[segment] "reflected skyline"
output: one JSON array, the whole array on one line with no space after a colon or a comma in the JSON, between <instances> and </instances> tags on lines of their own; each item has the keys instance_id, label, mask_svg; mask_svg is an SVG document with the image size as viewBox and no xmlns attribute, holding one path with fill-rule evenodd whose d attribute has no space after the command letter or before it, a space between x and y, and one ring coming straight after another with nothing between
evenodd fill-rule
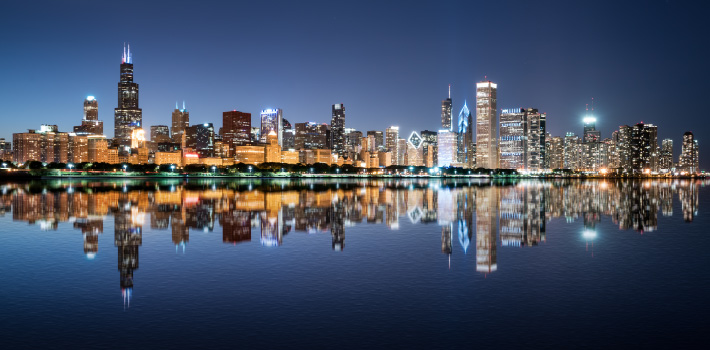
<instances>
[{"instance_id":1,"label":"reflected skyline","mask_svg":"<svg viewBox=\"0 0 710 350\"><path fill-rule=\"evenodd\" d=\"M698 213L698 192L707 182L688 180L656 181L529 181L490 183L486 181L352 180L344 182L309 180L216 181L212 180L184 181L179 180L155 181L126 180L118 181L54 181L0 184L0 215L12 214L12 219L39 226L41 230L57 230L60 224L70 224L83 235L83 253L92 260L100 251L98 236L103 233L105 221L114 221L114 245L118 251L119 281L125 308L129 308L134 284L134 274L139 268L139 249L142 245L143 227L148 224L153 231L171 231L170 241L178 252L186 254L191 232L221 232L223 244L237 245L255 243L269 248L288 244L288 234L331 234L331 251L344 251L347 230L360 225L380 225L396 231L404 221L414 225L430 225L432 234L441 235L441 247L430 247L450 256L454 254L475 254L475 270L487 276L498 270L498 254L505 254L505 249L537 246L546 242L546 224L554 220L562 220L568 224L582 220L583 228L581 234L592 257L597 224L608 219L621 230L633 230L642 234L658 230L658 215L672 216L674 199L679 201L684 222L692 222Z\"/></svg>"}]
</instances>

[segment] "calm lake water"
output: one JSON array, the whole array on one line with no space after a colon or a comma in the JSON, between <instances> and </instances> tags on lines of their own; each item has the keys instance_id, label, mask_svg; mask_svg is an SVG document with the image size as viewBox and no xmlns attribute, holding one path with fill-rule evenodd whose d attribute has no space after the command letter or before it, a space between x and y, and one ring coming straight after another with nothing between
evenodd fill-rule
<instances>
[{"instance_id":1,"label":"calm lake water","mask_svg":"<svg viewBox=\"0 0 710 350\"><path fill-rule=\"evenodd\" d=\"M709 182L692 180L646 181L536 181L412 180L189 180L43 181L0 184L0 317L3 348L179 348L304 347L335 348L562 347L634 346L703 347L710 324L710 281Z\"/></svg>"}]
</instances>

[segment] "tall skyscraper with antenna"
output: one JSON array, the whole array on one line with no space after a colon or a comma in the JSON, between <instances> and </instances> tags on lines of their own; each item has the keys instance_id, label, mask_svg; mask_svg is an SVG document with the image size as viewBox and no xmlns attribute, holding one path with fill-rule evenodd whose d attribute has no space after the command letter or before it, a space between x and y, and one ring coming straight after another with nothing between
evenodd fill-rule
<instances>
[{"instance_id":1,"label":"tall skyscraper with antenna","mask_svg":"<svg viewBox=\"0 0 710 350\"><path fill-rule=\"evenodd\" d=\"M443 100L442 99L441 115L442 127L443 129L452 130L452 101L450 94L450 84L449 86L449 94L447 99Z\"/></svg>"},{"instance_id":2,"label":"tall skyscraper with antenna","mask_svg":"<svg viewBox=\"0 0 710 350\"><path fill-rule=\"evenodd\" d=\"M139 107L139 88L138 84L133 82L133 67L132 56L130 50L130 45L124 47L122 62L120 66L120 80L118 84L118 105L115 111L114 143L121 146L120 152L126 153L131 144L131 137L133 130L142 127L142 111Z\"/></svg>"},{"instance_id":3,"label":"tall skyscraper with antenna","mask_svg":"<svg viewBox=\"0 0 710 350\"><path fill-rule=\"evenodd\" d=\"M177 102L176 103L174 111L172 113L172 123L171 138L173 143L177 143L181 144L181 148L185 146L184 142L186 142L185 131L189 126L189 113L186 109L184 100L181 109L180 109Z\"/></svg>"}]
</instances>

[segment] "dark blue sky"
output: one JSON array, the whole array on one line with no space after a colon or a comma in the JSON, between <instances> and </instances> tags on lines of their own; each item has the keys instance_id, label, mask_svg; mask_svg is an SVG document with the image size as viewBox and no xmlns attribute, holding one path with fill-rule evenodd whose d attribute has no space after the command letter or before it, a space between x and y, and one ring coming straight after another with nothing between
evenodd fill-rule
<instances>
[{"instance_id":1,"label":"dark blue sky","mask_svg":"<svg viewBox=\"0 0 710 350\"><path fill-rule=\"evenodd\" d=\"M249 2L176 1L4 1L0 13L2 47L0 91L2 129L0 135L11 140L12 134L50 122L66 132L81 121L83 98L92 94L99 100L99 115L109 136L113 135L113 110L117 102L117 85L123 43L130 41L145 125L168 124L176 100L185 100L193 123L212 122L221 127L221 112L234 109L252 113L255 126L260 109L280 106L289 122L330 122L332 103L346 104L346 126L365 131L399 124L401 133L440 128L440 104L450 82L456 115L465 100L473 103L475 84L486 76L498 84L498 108L535 107L548 114L548 130L555 136L570 130L581 135L584 106L593 96L603 138L621 125L642 121L659 125L659 139L673 137L678 155L682 133L691 130L701 142L701 162L705 164L704 137L709 128L704 113L708 91L709 32L706 23L710 8L698 1L483 1L396 2L392 1L271 1Z\"/></svg>"}]
</instances>

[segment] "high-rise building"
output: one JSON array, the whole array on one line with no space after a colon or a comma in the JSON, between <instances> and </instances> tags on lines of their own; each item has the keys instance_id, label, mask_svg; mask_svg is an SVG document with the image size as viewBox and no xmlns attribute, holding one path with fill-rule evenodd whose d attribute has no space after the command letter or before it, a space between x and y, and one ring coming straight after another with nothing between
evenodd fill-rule
<instances>
[{"instance_id":1,"label":"high-rise building","mask_svg":"<svg viewBox=\"0 0 710 350\"><path fill-rule=\"evenodd\" d=\"M465 102L458 116L457 141L457 162L465 166L463 167L469 167L468 163L469 150L473 142L472 127L472 115Z\"/></svg>"},{"instance_id":2,"label":"high-rise building","mask_svg":"<svg viewBox=\"0 0 710 350\"><path fill-rule=\"evenodd\" d=\"M299 150L304 149L324 149L328 148L329 124L320 124L313 122L308 122L304 123L295 123L295 149Z\"/></svg>"},{"instance_id":3,"label":"high-rise building","mask_svg":"<svg viewBox=\"0 0 710 350\"><path fill-rule=\"evenodd\" d=\"M367 136L372 136L374 139L373 151L384 151L385 149L384 136L382 131L370 130L372 131L367 131Z\"/></svg>"},{"instance_id":4,"label":"high-rise building","mask_svg":"<svg viewBox=\"0 0 710 350\"><path fill-rule=\"evenodd\" d=\"M541 171L542 167L542 155L544 155L545 141L544 137L545 133L542 122L545 118L545 114L540 114L537 109L531 108L515 108L513 109L503 109L500 118L500 137L499 141L500 155L500 168L509 169L516 169L533 172Z\"/></svg>"},{"instance_id":5,"label":"high-rise building","mask_svg":"<svg viewBox=\"0 0 710 350\"><path fill-rule=\"evenodd\" d=\"M341 157L345 155L345 131L344 133L345 125L345 109L343 104L333 104L332 107L331 132L332 138L332 146L333 154L336 154Z\"/></svg>"},{"instance_id":6,"label":"high-rise building","mask_svg":"<svg viewBox=\"0 0 710 350\"><path fill-rule=\"evenodd\" d=\"M449 87L449 95L447 99L443 100L441 106L441 116L442 128L445 129L452 130L452 119L451 121L452 113L452 100L450 94L450 84Z\"/></svg>"},{"instance_id":7,"label":"high-rise building","mask_svg":"<svg viewBox=\"0 0 710 350\"><path fill-rule=\"evenodd\" d=\"M154 125L150 127L151 137L151 141L157 143L167 143L171 141L169 127L166 125Z\"/></svg>"},{"instance_id":8,"label":"high-rise building","mask_svg":"<svg viewBox=\"0 0 710 350\"><path fill-rule=\"evenodd\" d=\"M295 148L295 130L290 122L286 119L282 119L283 125L283 149L286 150ZM268 140L268 134L267 137Z\"/></svg>"},{"instance_id":9,"label":"high-rise building","mask_svg":"<svg viewBox=\"0 0 710 350\"><path fill-rule=\"evenodd\" d=\"M638 123L631 128L630 149L630 171L641 173L639 172L653 171L655 160L654 155L658 146L657 139L657 127L651 124Z\"/></svg>"},{"instance_id":10,"label":"high-rise building","mask_svg":"<svg viewBox=\"0 0 710 350\"><path fill-rule=\"evenodd\" d=\"M597 119L590 115L588 115L583 118L584 125L583 132L583 143L597 142L601 141L600 131L596 130L596 123Z\"/></svg>"},{"instance_id":11,"label":"high-rise building","mask_svg":"<svg viewBox=\"0 0 710 350\"><path fill-rule=\"evenodd\" d=\"M439 130L437 137L438 152L437 159L437 163L439 167L448 167L455 163L457 159L457 134L448 129Z\"/></svg>"},{"instance_id":12,"label":"high-rise building","mask_svg":"<svg viewBox=\"0 0 710 350\"><path fill-rule=\"evenodd\" d=\"M10 160L13 158L12 151L12 142L6 141L5 138L0 138L0 160Z\"/></svg>"},{"instance_id":13,"label":"high-rise building","mask_svg":"<svg viewBox=\"0 0 710 350\"><path fill-rule=\"evenodd\" d=\"M496 116L497 110L497 84L489 81L477 83L476 102L476 133L477 155L476 159L478 167L493 169L498 168L497 131L497 120Z\"/></svg>"},{"instance_id":14,"label":"high-rise building","mask_svg":"<svg viewBox=\"0 0 710 350\"><path fill-rule=\"evenodd\" d=\"M267 143L266 137L270 131L274 131L278 136L279 145L283 147L283 123L282 121L283 115L282 109L278 108L274 109L268 109L262 110L260 115L261 119L260 140L261 143Z\"/></svg>"},{"instance_id":15,"label":"high-rise building","mask_svg":"<svg viewBox=\"0 0 710 350\"><path fill-rule=\"evenodd\" d=\"M564 169L575 170L579 168L580 158L580 141L579 137L572 132L567 132L564 141Z\"/></svg>"},{"instance_id":16,"label":"high-rise building","mask_svg":"<svg viewBox=\"0 0 710 350\"><path fill-rule=\"evenodd\" d=\"M399 165L397 157L398 153L399 126L391 126L386 129L385 134L385 146L386 150L392 152L392 163L395 165Z\"/></svg>"},{"instance_id":17,"label":"high-rise building","mask_svg":"<svg viewBox=\"0 0 710 350\"><path fill-rule=\"evenodd\" d=\"M237 146L246 146L252 144L251 129L251 114L234 110L223 112L223 122L222 133L223 143L229 147L229 157L233 157Z\"/></svg>"},{"instance_id":18,"label":"high-rise building","mask_svg":"<svg viewBox=\"0 0 710 350\"><path fill-rule=\"evenodd\" d=\"M438 161L437 148L437 132L426 130L422 130L420 136L422 137L422 141L423 157L425 165L431 167L436 165ZM427 160L431 159L431 165L427 165Z\"/></svg>"},{"instance_id":19,"label":"high-rise building","mask_svg":"<svg viewBox=\"0 0 710 350\"><path fill-rule=\"evenodd\" d=\"M693 174L699 172L699 154L697 140L695 140L692 132L688 131L683 135L681 152L679 160L679 168L683 171Z\"/></svg>"},{"instance_id":20,"label":"high-rise building","mask_svg":"<svg viewBox=\"0 0 710 350\"><path fill-rule=\"evenodd\" d=\"M172 141L181 145L181 147L185 147L185 129L189 127L189 112L186 110L184 101L183 104L182 109L179 108L176 101L175 109L172 113Z\"/></svg>"},{"instance_id":21,"label":"high-rise building","mask_svg":"<svg viewBox=\"0 0 710 350\"><path fill-rule=\"evenodd\" d=\"M74 126L74 132L86 135L91 134L103 134L103 121L98 120L98 102L94 96L88 96L84 101L84 113L82 122L80 126Z\"/></svg>"},{"instance_id":22,"label":"high-rise building","mask_svg":"<svg viewBox=\"0 0 710 350\"><path fill-rule=\"evenodd\" d=\"M669 138L665 138L662 142L660 158L659 163L660 171L664 173L670 172L673 168L673 140Z\"/></svg>"},{"instance_id":23,"label":"high-rise building","mask_svg":"<svg viewBox=\"0 0 710 350\"><path fill-rule=\"evenodd\" d=\"M197 124L189 127L185 130L186 140L186 147L195 150L201 158L210 157L214 157L214 128L212 123L206 123L202 124Z\"/></svg>"},{"instance_id":24,"label":"high-rise building","mask_svg":"<svg viewBox=\"0 0 710 350\"><path fill-rule=\"evenodd\" d=\"M423 166L424 164L423 160L422 139L415 130L413 131L407 141L407 166Z\"/></svg>"},{"instance_id":25,"label":"high-rise building","mask_svg":"<svg viewBox=\"0 0 710 350\"><path fill-rule=\"evenodd\" d=\"M548 168L551 169L561 169L565 168L564 157L564 142L562 137L556 136L549 139L547 152L549 161Z\"/></svg>"},{"instance_id":26,"label":"high-rise building","mask_svg":"<svg viewBox=\"0 0 710 350\"><path fill-rule=\"evenodd\" d=\"M142 128L142 111L139 107L139 85L133 82L134 75L132 57L129 44L128 48L124 47L122 62L120 66L120 80L118 84L118 105L115 111L114 143L124 147L120 150L125 153L131 144L131 136L134 129Z\"/></svg>"},{"instance_id":27,"label":"high-rise building","mask_svg":"<svg viewBox=\"0 0 710 350\"><path fill-rule=\"evenodd\" d=\"M346 147L349 152L358 152L359 146L360 148L361 140L363 135L361 131L358 131L354 129L346 129Z\"/></svg>"},{"instance_id":28,"label":"high-rise building","mask_svg":"<svg viewBox=\"0 0 710 350\"><path fill-rule=\"evenodd\" d=\"M408 149L407 140L401 138L397 140L397 165L406 165L407 163L407 151ZM394 159L394 154L392 158Z\"/></svg>"}]
</instances>

